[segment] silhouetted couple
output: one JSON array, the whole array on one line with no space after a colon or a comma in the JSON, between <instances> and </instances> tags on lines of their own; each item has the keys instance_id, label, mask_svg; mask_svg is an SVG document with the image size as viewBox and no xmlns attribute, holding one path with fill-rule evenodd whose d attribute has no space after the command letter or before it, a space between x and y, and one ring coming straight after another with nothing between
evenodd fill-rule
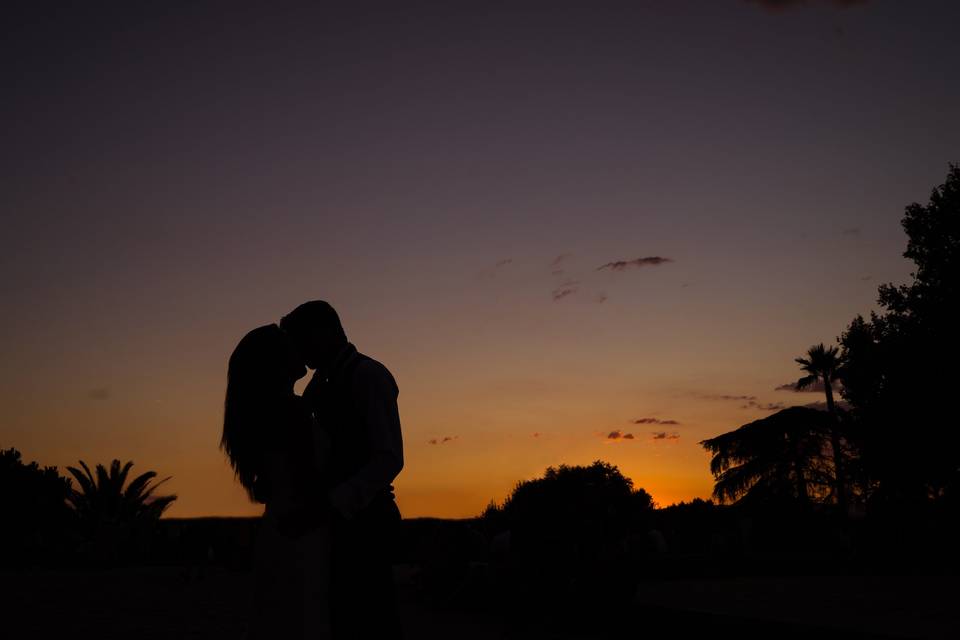
<instances>
[{"instance_id":1,"label":"silhouetted couple","mask_svg":"<svg viewBox=\"0 0 960 640\"><path fill-rule=\"evenodd\" d=\"M400 520L391 484L403 466L402 439L397 404L398 389L390 372L380 363L364 355L348 342L336 311L324 301L305 302L276 324L255 328L239 342L229 361L222 445L239 480L253 500L266 504L256 546L254 597L250 638L396 638L401 636L396 609L391 560ZM306 374L308 366L316 371L301 397L295 394L294 383Z\"/></svg>"}]
</instances>

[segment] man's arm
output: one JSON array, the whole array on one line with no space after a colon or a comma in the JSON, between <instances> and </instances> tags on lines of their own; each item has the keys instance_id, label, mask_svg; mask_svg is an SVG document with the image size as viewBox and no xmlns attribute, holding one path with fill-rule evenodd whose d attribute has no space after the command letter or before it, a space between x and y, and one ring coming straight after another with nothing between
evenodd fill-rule
<instances>
[{"instance_id":1,"label":"man's arm","mask_svg":"<svg viewBox=\"0 0 960 640\"><path fill-rule=\"evenodd\" d=\"M379 363L368 361L362 363L358 369L351 393L354 405L361 419L359 426L364 429L367 440L371 447L371 456L357 473L330 491L330 502L345 518L350 518L370 503L376 495L387 489L403 467L403 451L401 427L397 402L398 388L390 372Z\"/></svg>"}]
</instances>

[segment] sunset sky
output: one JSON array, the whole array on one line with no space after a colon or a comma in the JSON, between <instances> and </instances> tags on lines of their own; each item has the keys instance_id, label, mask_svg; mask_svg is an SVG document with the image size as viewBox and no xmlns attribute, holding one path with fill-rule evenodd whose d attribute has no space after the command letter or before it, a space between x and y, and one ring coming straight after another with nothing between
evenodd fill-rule
<instances>
[{"instance_id":1,"label":"sunset sky","mask_svg":"<svg viewBox=\"0 0 960 640\"><path fill-rule=\"evenodd\" d=\"M799 377L793 359L815 342L834 340L853 316L874 309L877 284L909 277L900 220L905 204L926 199L960 155L960 2L947 1L662 1L656 2L404 3L333 10L324 2L277 10L272 3L137 3L5 12L0 204L3 220L0 259L0 445L51 466L132 458L136 470L156 469L180 497L168 516L255 514L261 508L248 502L218 448L227 358L242 335L310 299L327 299L338 309L351 342L389 367L399 382L407 464L396 486L404 516L468 517L551 465L609 460L663 505L711 493L708 457L697 442L770 413L776 406L814 402L820 396L774 389Z\"/></svg>"}]
</instances>

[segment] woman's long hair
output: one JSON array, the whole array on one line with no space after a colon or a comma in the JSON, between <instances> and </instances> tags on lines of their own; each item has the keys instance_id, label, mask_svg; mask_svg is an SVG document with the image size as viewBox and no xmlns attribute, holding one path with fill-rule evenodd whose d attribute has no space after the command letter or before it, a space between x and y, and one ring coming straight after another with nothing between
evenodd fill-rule
<instances>
[{"instance_id":1,"label":"woman's long hair","mask_svg":"<svg viewBox=\"0 0 960 640\"><path fill-rule=\"evenodd\" d=\"M229 359L222 439L219 445L227 456L237 478L253 502L264 502L268 491L262 476L263 454L277 435L270 432L283 418L285 404L292 389L291 366L287 339L277 325L271 324L254 329L242 338Z\"/></svg>"}]
</instances>

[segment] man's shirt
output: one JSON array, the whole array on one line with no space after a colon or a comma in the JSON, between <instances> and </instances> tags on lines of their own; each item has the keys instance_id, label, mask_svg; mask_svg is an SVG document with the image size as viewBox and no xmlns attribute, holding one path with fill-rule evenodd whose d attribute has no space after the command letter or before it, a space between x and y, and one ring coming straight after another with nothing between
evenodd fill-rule
<instances>
[{"instance_id":1,"label":"man's shirt","mask_svg":"<svg viewBox=\"0 0 960 640\"><path fill-rule=\"evenodd\" d=\"M331 429L356 429L360 432L348 434L357 441L364 443L361 460L346 478L341 478L329 491L329 499L340 514L349 519L366 507L380 494L392 494L391 484L403 466L403 445L397 400L399 391L393 376L382 364L358 352L349 342L341 351L326 375L318 370L304 392L321 422L329 418L327 403L336 403L345 413L334 413L334 420L346 421L346 424L326 425ZM347 455L347 451L338 451L335 438L332 457Z\"/></svg>"}]
</instances>

